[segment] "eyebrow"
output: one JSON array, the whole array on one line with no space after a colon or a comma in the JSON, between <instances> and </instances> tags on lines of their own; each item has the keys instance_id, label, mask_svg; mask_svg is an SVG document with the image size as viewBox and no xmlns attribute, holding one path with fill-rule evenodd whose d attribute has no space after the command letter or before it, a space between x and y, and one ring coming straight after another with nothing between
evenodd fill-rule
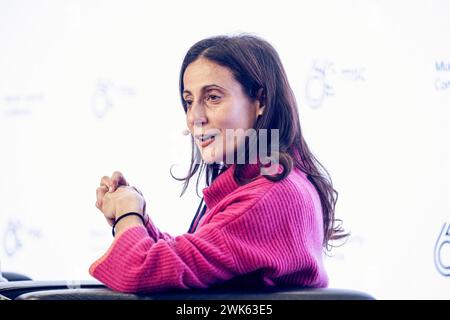
<instances>
[{"instance_id":1,"label":"eyebrow","mask_svg":"<svg viewBox=\"0 0 450 320\"><path fill-rule=\"evenodd\" d=\"M204 92L211 89L219 88L225 91L227 91L226 89L216 84L208 84L210 85L206 85L201 88L201 91ZM185 90L184 89L183 94L188 93L188 94L192 94L192 92L188 90Z\"/></svg>"}]
</instances>

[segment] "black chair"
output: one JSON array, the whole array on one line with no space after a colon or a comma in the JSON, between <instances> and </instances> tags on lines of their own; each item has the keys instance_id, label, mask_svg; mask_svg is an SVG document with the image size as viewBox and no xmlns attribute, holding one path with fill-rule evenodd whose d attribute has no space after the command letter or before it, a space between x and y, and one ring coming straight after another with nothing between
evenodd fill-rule
<instances>
[{"instance_id":1,"label":"black chair","mask_svg":"<svg viewBox=\"0 0 450 320\"><path fill-rule=\"evenodd\" d=\"M82 281L78 283L73 283L69 281L30 281L16 281L4 282L0 283L0 299L15 300L19 296L23 294L32 293L37 293L41 291L68 290L75 287L78 288L87 289L106 288L104 285L97 281Z\"/></svg>"},{"instance_id":2,"label":"black chair","mask_svg":"<svg viewBox=\"0 0 450 320\"><path fill-rule=\"evenodd\" d=\"M82 281L78 284L65 281L17 281L13 282L8 282L0 285L0 298L12 300L371 300L375 299L370 295L362 292L352 290L327 288L323 289L285 288L232 289L228 288L201 289L187 290L177 290L160 293L138 294L126 294L113 291L107 288L101 283L94 281Z\"/></svg>"},{"instance_id":3,"label":"black chair","mask_svg":"<svg viewBox=\"0 0 450 320\"><path fill-rule=\"evenodd\" d=\"M2 276L9 281L26 281L33 280L27 276L26 276L22 274L11 272L4 272L3 271Z\"/></svg>"}]
</instances>

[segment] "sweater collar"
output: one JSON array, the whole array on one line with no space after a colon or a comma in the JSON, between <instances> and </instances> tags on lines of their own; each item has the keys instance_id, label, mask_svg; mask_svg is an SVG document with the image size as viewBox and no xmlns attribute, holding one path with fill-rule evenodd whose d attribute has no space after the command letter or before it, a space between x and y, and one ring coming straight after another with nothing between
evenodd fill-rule
<instances>
[{"instance_id":1,"label":"sweater collar","mask_svg":"<svg viewBox=\"0 0 450 320\"><path fill-rule=\"evenodd\" d=\"M229 194L241 186L234 180L234 173L236 169L236 164L233 164L220 173L215 179L210 186L203 189L204 200L206 204L207 208L211 209L213 207ZM260 174L260 168L258 164L246 164L244 167L242 176L247 179L254 178Z\"/></svg>"}]
</instances>

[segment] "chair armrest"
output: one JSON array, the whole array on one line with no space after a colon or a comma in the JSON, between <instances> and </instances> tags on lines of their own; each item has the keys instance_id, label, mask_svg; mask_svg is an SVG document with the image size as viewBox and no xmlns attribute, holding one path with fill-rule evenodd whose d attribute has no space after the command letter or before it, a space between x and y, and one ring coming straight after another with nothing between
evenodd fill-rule
<instances>
[{"instance_id":1,"label":"chair armrest","mask_svg":"<svg viewBox=\"0 0 450 320\"><path fill-rule=\"evenodd\" d=\"M368 294L354 290L325 288L327 289L272 288L253 290L206 289L184 290L171 291L160 293L138 294L127 294L116 292L106 288L97 287L93 288L67 289L44 290L25 293L17 297L17 300L373 300L374 298Z\"/></svg>"},{"instance_id":2,"label":"chair armrest","mask_svg":"<svg viewBox=\"0 0 450 320\"><path fill-rule=\"evenodd\" d=\"M62 281L15 281L0 283L0 296L2 296L13 300L17 297L23 294L31 292L48 291L66 289L70 290L74 288L106 288L103 284L95 280L79 281L81 282L74 283L70 281Z\"/></svg>"}]
</instances>

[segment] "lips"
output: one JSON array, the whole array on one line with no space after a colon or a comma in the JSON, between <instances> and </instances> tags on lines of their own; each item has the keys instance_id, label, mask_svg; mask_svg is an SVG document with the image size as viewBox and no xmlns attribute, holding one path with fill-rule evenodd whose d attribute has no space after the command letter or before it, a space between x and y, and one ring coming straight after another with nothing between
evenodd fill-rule
<instances>
[{"instance_id":1,"label":"lips","mask_svg":"<svg viewBox=\"0 0 450 320\"><path fill-rule=\"evenodd\" d=\"M195 137L200 145L203 148L214 142L217 133L212 133L214 134L206 134L196 135Z\"/></svg>"},{"instance_id":2,"label":"lips","mask_svg":"<svg viewBox=\"0 0 450 320\"><path fill-rule=\"evenodd\" d=\"M200 145L204 148L211 144L213 141L214 143L215 137L216 136L213 136L205 140L198 140L200 141Z\"/></svg>"}]
</instances>

